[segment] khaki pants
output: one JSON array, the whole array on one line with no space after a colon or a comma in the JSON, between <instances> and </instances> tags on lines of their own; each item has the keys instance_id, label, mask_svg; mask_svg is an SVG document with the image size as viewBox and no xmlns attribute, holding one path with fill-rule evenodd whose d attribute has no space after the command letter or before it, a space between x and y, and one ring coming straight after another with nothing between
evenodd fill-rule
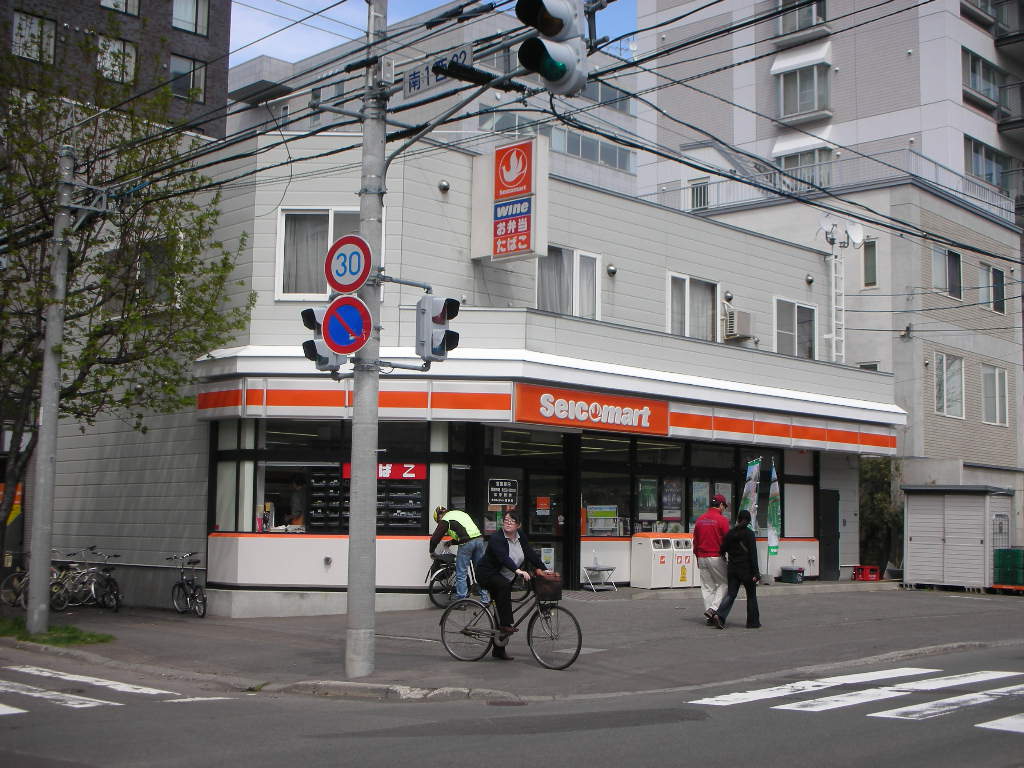
<instances>
[{"instance_id":1,"label":"khaki pants","mask_svg":"<svg viewBox=\"0 0 1024 768\"><path fill-rule=\"evenodd\" d=\"M727 576L727 568L725 560L721 557L698 557L697 561L701 582L701 588L705 609L717 611L726 594L728 581Z\"/></svg>"}]
</instances>

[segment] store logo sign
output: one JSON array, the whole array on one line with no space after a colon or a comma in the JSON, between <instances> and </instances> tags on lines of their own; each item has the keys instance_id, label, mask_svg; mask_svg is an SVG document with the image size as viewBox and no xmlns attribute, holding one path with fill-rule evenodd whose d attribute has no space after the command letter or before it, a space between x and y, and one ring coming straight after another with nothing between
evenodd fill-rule
<instances>
[{"instance_id":1,"label":"store logo sign","mask_svg":"<svg viewBox=\"0 0 1024 768\"><path fill-rule=\"evenodd\" d=\"M666 402L597 393L561 389L524 384L516 384L515 421L546 424L557 424L579 428L664 435L668 430L668 406Z\"/></svg>"}]
</instances>

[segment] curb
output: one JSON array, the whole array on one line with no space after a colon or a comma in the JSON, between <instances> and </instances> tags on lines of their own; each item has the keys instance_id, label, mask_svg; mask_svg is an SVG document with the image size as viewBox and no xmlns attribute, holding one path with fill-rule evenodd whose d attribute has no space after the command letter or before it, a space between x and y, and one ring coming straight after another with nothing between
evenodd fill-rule
<instances>
[{"instance_id":1,"label":"curb","mask_svg":"<svg viewBox=\"0 0 1024 768\"><path fill-rule=\"evenodd\" d=\"M523 701L522 697L506 691L493 689L456 687L426 688L395 684L379 684L324 680L322 681L305 681L265 685L262 692L283 693L293 693L319 696L377 700L418 701L460 700L465 699L516 702Z\"/></svg>"}]
</instances>

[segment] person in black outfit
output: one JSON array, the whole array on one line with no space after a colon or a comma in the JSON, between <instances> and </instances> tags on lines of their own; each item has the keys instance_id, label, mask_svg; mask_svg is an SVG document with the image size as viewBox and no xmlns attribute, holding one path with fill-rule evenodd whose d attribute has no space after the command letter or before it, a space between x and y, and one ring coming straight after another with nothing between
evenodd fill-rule
<instances>
[{"instance_id":1,"label":"person in black outfit","mask_svg":"<svg viewBox=\"0 0 1024 768\"><path fill-rule=\"evenodd\" d=\"M480 584L489 590L498 613L499 631L503 634L492 650L492 657L504 660L513 659L506 652L503 642L515 631L511 594L511 585L517 574L527 581L546 570L539 554L531 548L524 535L519 531L520 523L518 515L508 511L503 516L502 530L490 536L486 550L476 567L477 578Z\"/></svg>"},{"instance_id":2,"label":"person in black outfit","mask_svg":"<svg viewBox=\"0 0 1024 768\"><path fill-rule=\"evenodd\" d=\"M751 518L749 511L741 510L738 515L736 523L723 538L720 554L727 559L727 572L728 584L726 597L719 607L715 624L719 629L724 629L726 620L737 596L741 583L745 589L747 614L746 621L746 628L761 628L756 592L756 586L760 578L755 536L749 525Z\"/></svg>"}]
</instances>

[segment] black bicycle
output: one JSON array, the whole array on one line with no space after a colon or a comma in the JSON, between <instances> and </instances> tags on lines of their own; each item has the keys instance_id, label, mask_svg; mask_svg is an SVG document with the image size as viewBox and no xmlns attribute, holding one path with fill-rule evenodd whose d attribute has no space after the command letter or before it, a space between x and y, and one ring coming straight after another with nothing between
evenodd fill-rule
<instances>
[{"instance_id":1,"label":"black bicycle","mask_svg":"<svg viewBox=\"0 0 1024 768\"><path fill-rule=\"evenodd\" d=\"M514 610L516 628L529 618L527 626L527 643L533 656L542 666L556 670L565 669L575 662L582 647L582 634L578 620L569 610L558 605L561 595L561 582L540 584L537 577L527 583L537 586L526 591L532 600L517 605ZM483 658L493 646L504 646L511 635L499 631L493 604L486 606L471 597L454 602L446 609L440 621L442 643L451 657L463 661L475 661Z\"/></svg>"},{"instance_id":2,"label":"black bicycle","mask_svg":"<svg viewBox=\"0 0 1024 768\"><path fill-rule=\"evenodd\" d=\"M428 581L428 594L432 603L437 607L443 609L448 607L456 598L455 567L456 556L449 553L438 554L431 553L431 562L425 581ZM514 602L519 603L526 599L529 594L528 587L521 577L517 575L512 586L512 598ZM471 561L467 570L467 587L469 595L480 595L480 588L476 578L474 565Z\"/></svg>"},{"instance_id":3,"label":"black bicycle","mask_svg":"<svg viewBox=\"0 0 1024 768\"><path fill-rule=\"evenodd\" d=\"M179 614L190 612L201 618L206 616L207 600L205 590L203 586L197 582L195 570L200 561L199 559L190 559L197 552L189 552L170 556L166 559L170 561L177 561L179 566L179 580L172 586L171 595L172 604ZM191 573L186 575L186 567L191 567Z\"/></svg>"}]
</instances>

